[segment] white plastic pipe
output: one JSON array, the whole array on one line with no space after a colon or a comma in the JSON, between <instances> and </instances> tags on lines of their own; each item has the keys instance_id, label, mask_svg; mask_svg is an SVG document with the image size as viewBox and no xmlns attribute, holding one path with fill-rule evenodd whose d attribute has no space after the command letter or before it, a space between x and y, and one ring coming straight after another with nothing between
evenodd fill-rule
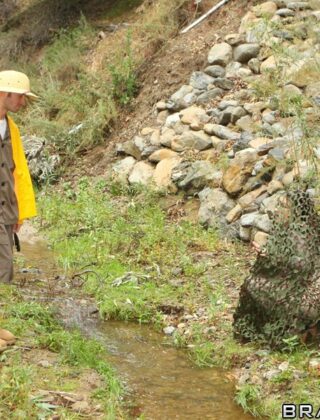
<instances>
[{"instance_id":1,"label":"white plastic pipe","mask_svg":"<svg viewBox=\"0 0 320 420\"><path fill-rule=\"evenodd\" d=\"M184 34L197 25L204 20L210 15L221 7L229 1L230 0L223 0L221 1L213 7L207 12L179 33Z\"/></svg>"}]
</instances>

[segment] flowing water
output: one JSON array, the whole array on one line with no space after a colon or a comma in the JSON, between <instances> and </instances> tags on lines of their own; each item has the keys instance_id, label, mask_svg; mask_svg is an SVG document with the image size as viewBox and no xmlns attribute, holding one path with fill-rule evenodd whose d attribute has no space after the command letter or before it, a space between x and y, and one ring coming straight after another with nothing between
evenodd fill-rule
<instances>
[{"instance_id":1,"label":"flowing water","mask_svg":"<svg viewBox=\"0 0 320 420\"><path fill-rule=\"evenodd\" d=\"M200 420L204 419L221 420L248 420L253 418L245 413L233 402L234 389L232 383L228 380L225 372L218 369L201 369L194 366L184 351L167 346L163 335L155 332L148 326L141 326L133 323L102 321L93 316L94 308L87 299L69 296L57 297L47 296L48 288L37 296L31 294L36 299L49 300L57 307L62 319L66 326L77 326L85 335L97 339L104 344L109 354L109 361L115 368L128 389L134 405L131 413L137 416L143 412L145 419L159 420L184 419ZM29 273L23 273L19 276L26 275L40 279L50 278L54 269L52 255L43 241L30 240L30 235L23 234L22 239L22 251L30 268Z\"/></svg>"}]
</instances>

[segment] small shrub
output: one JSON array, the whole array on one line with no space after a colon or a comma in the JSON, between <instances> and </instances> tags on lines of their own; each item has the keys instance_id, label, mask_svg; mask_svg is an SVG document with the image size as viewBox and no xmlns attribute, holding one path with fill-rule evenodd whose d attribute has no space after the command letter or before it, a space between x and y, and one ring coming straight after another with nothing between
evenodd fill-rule
<instances>
[{"instance_id":1,"label":"small shrub","mask_svg":"<svg viewBox=\"0 0 320 420\"><path fill-rule=\"evenodd\" d=\"M133 58L132 41L132 34L128 30L126 38L124 52L118 59L118 63L109 65L109 70L111 75L112 85L112 93L114 98L122 105L126 105L132 100L135 95L137 91L137 78L135 72L135 63Z\"/></svg>"}]
</instances>

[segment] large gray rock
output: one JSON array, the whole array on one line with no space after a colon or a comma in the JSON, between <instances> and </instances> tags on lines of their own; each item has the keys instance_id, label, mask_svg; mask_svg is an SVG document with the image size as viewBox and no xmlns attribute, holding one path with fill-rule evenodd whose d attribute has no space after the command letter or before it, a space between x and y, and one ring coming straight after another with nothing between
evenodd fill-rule
<instances>
[{"instance_id":1,"label":"large gray rock","mask_svg":"<svg viewBox=\"0 0 320 420\"><path fill-rule=\"evenodd\" d=\"M302 60L296 60L292 66L288 68L287 73L287 78L288 82L300 88L302 88L312 83L319 81L319 74L318 65L319 55L312 54L315 56L301 59ZM310 49L310 55L312 52Z\"/></svg>"},{"instance_id":2,"label":"large gray rock","mask_svg":"<svg viewBox=\"0 0 320 420\"><path fill-rule=\"evenodd\" d=\"M180 115L177 111L176 113L170 115L166 118L165 125L166 127L171 128L177 123L180 122Z\"/></svg>"},{"instance_id":3,"label":"large gray rock","mask_svg":"<svg viewBox=\"0 0 320 420\"><path fill-rule=\"evenodd\" d=\"M234 200L230 199L228 195L219 188L214 189L206 188L199 193L200 203L200 207L198 215L199 222L204 225L209 226L215 226L220 223L221 216L226 215L235 205Z\"/></svg>"},{"instance_id":4,"label":"large gray rock","mask_svg":"<svg viewBox=\"0 0 320 420\"><path fill-rule=\"evenodd\" d=\"M174 151L181 152L188 149L204 150L210 148L212 144L211 138L202 130L198 131L191 131L186 131L186 132L179 136L177 136L172 140L171 147Z\"/></svg>"},{"instance_id":5,"label":"large gray rock","mask_svg":"<svg viewBox=\"0 0 320 420\"><path fill-rule=\"evenodd\" d=\"M191 165L191 163L187 161L183 161L180 163L173 169L171 177L172 181L177 184L181 181L186 177L188 172Z\"/></svg>"},{"instance_id":6,"label":"large gray rock","mask_svg":"<svg viewBox=\"0 0 320 420\"><path fill-rule=\"evenodd\" d=\"M278 192L271 196L264 199L261 205L260 210L261 212L266 213L273 213L277 212L278 208L282 205L284 204L286 197L286 192L284 191L278 191Z\"/></svg>"},{"instance_id":7,"label":"large gray rock","mask_svg":"<svg viewBox=\"0 0 320 420\"><path fill-rule=\"evenodd\" d=\"M172 95L167 103L167 108L174 111L178 111L187 107L195 103L200 92L189 85L183 85L179 90Z\"/></svg>"},{"instance_id":8,"label":"large gray rock","mask_svg":"<svg viewBox=\"0 0 320 420\"><path fill-rule=\"evenodd\" d=\"M212 100L213 100L223 95L224 91L221 89L217 87L214 88L200 94L197 98L196 103L199 104L205 104Z\"/></svg>"},{"instance_id":9,"label":"large gray rock","mask_svg":"<svg viewBox=\"0 0 320 420\"><path fill-rule=\"evenodd\" d=\"M260 72L260 60L257 58L253 58L248 61L248 66L251 71L255 74L259 74Z\"/></svg>"},{"instance_id":10,"label":"large gray rock","mask_svg":"<svg viewBox=\"0 0 320 420\"><path fill-rule=\"evenodd\" d=\"M305 2L301 1L294 1L287 3L288 10L289 9L294 10L294 11L310 9L310 6L308 2L306 0Z\"/></svg>"},{"instance_id":11,"label":"large gray rock","mask_svg":"<svg viewBox=\"0 0 320 420\"><path fill-rule=\"evenodd\" d=\"M259 44L243 44L241 45L240 45L235 48L233 53L234 61L242 63L247 63L250 59L255 58L259 55L260 48Z\"/></svg>"},{"instance_id":12,"label":"large gray rock","mask_svg":"<svg viewBox=\"0 0 320 420\"><path fill-rule=\"evenodd\" d=\"M241 226L245 227L249 227L254 226L254 224L256 217L260 214L257 212L251 212L253 213L248 213L241 216L240 221Z\"/></svg>"},{"instance_id":13,"label":"large gray rock","mask_svg":"<svg viewBox=\"0 0 320 420\"><path fill-rule=\"evenodd\" d=\"M239 101L233 100L222 100L219 104L218 106L219 110L223 111L224 110L229 107L235 107L239 106Z\"/></svg>"},{"instance_id":14,"label":"large gray rock","mask_svg":"<svg viewBox=\"0 0 320 420\"><path fill-rule=\"evenodd\" d=\"M281 17L290 17L295 16L295 12L291 9L286 8L282 8L277 10L276 15L279 15Z\"/></svg>"},{"instance_id":15,"label":"large gray rock","mask_svg":"<svg viewBox=\"0 0 320 420\"><path fill-rule=\"evenodd\" d=\"M226 77L229 78L233 78L238 77L239 70L242 68L242 64L238 62L233 61L229 63L226 68Z\"/></svg>"},{"instance_id":16,"label":"large gray rock","mask_svg":"<svg viewBox=\"0 0 320 420\"><path fill-rule=\"evenodd\" d=\"M253 224L257 229L267 233L270 233L272 229L272 222L267 214L260 214L256 216L254 220L254 224Z\"/></svg>"},{"instance_id":17,"label":"large gray rock","mask_svg":"<svg viewBox=\"0 0 320 420\"><path fill-rule=\"evenodd\" d=\"M219 124L223 125L227 125L231 122L233 124L240 118L246 115L246 111L240 106L235 107L231 106L229 107L228 107L223 111L222 112L219 120Z\"/></svg>"},{"instance_id":18,"label":"large gray rock","mask_svg":"<svg viewBox=\"0 0 320 420\"><path fill-rule=\"evenodd\" d=\"M197 72L193 72L190 78L190 85L195 89L202 90L206 90L208 86L208 85L213 84L215 79L207 74L203 72L199 71L195 71Z\"/></svg>"},{"instance_id":19,"label":"large gray rock","mask_svg":"<svg viewBox=\"0 0 320 420\"><path fill-rule=\"evenodd\" d=\"M215 86L224 90L230 90L234 87L234 83L232 80L225 78L217 78L214 80L214 84Z\"/></svg>"},{"instance_id":20,"label":"large gray rock","mask_svg":"<svg viewBox=\"0 0 320 420\"><path fill-rule=\"evenodd\" d=\"M206 124L204 128L205 132L211 135L214 135L222 139L229 140L238 140L240 137L240 133L235 132L228 128L221 125L215 124Z\"/></svg>"},{"instance_id":21,"label":"large gray rock","mask_svg":"<svg viewBox=\"0 0 320 420\"><path fill-rule=\"evenodd\" d=\"M224 77L225 75L225 68L221 66L217 65L211 65L213 66L208 66L204 71L210 76L214 78L220 77Z\"/></svg>"},{"instance_id":22,"label":"large gray rock","mask_svg":"<svg viewBox=\"0 0 320 420\"><path fill-rule=\"evenodd\" d=\"M206 161L194 161L191 165L187 173L186 177L181 180L178 184L179 188L188 189L192 188L195 190L201 190L206 186L217 187L221 184L222 175L221 171L217 171L214 164Z\"/></svg>"},{"instance_id":23,"label":"large gray rock","mask_svg":"<svg viewBox=\"0 0 320 420\"><path fill-rule=\"evenodd\" d=\"M125 142L117 144L116 149L117 154L125 154L133 157L137 160L140 160L141 156L141 151L134 142L133 140L130 140Z\"/></svg>"},{"instance_id":24,"label":"large gray rock","mask_svg":"<svg viewBox=\"0 0 320 420\"><path fill-rule=\"evenodd\" d=\"M232 57L232 48L229 44L224 42L224 43L217 44L212 47L208 55L208 60L209 64L225 66L231 61Z\"/></svg>"}]
</instances>

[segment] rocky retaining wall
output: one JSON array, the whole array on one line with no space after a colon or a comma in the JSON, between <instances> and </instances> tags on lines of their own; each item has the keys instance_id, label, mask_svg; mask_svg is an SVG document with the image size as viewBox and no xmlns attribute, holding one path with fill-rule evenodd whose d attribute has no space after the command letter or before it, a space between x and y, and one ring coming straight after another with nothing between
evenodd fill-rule
<instances>
[{"instance_id":1,"label":"rocky retaining wall","mask_svg":"<svg viewBox=\"0 0 320 420\"><path fill-rule=\"evenodd\" d=\"M189 84L183 86L169 98L155 104L156 121L154 127L145 127L131 140L117 145L118 156L126 155L112 167L114 177L130 184L141 183L174 193L181 189L188 194L197 194L200 199L199 222L207 226L219 224L228 232L246 241L254 240L261 245L265 244L271 228L270 216L286 197L286 189L298 179L305 178L312 179L312 171L317 169L320 147L317 143L320 99L320 0L301 1L277 0L263 3L253 8L244 16L238 33L228 34L223 41L212 46L208 54L208 66L202 71L196 71L191 74ZM314 188L309 188L310 195L315 193Z\"/></svg>"}]
</instances>

